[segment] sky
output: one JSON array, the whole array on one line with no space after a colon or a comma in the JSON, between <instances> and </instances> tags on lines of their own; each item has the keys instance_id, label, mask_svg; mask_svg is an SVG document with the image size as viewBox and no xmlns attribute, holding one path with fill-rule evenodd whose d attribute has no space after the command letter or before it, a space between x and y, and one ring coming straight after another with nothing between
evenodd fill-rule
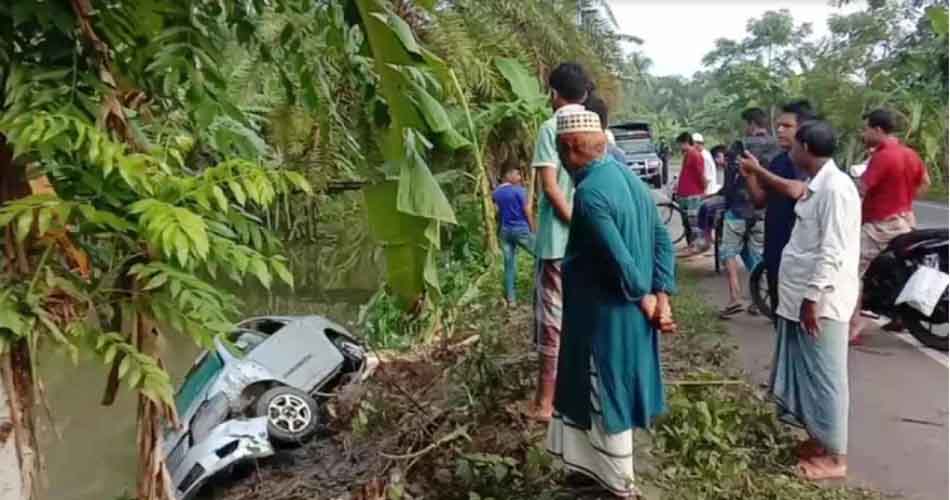
<instances>
[{"instance_id":1,"label":"sky","mask_svg":"<svg viewBox=\"0 0 950 500\"><path fill-rule=\"evenodd\" d=\"M842 10L829 5L826 0L607 0L622 32L642 38L645 42L638 48L653 60L652 74L659 76L672 75L691 76L697 71L702 70L702 57L713 49L716 38L742 39L746 34L747 19L759 17L768 10L789 9L798 25L804 22L812 22L813 36L821 36L828 33L827 20L832 14L852 12L864 8L864 0L855 2Z\"/></svg>"}]
</instances>

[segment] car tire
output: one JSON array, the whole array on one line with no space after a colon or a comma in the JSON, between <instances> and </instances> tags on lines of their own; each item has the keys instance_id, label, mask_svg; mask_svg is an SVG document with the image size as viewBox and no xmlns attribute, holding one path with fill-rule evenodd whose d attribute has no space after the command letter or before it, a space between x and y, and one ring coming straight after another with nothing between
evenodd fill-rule
<instances>
[{"instance_id":1,"label":"car tire","mask_svg":"<svg viewBox=\"0 0 950 500\"><path fill-rule=\"evenodd\" d=\"M300 444L316 432L318 424L318 408L315 399L305 392L289 386L276 386L263 393L258 399L255 405L255 415L268 418L268 433L271 439L280 444L291 445Z\"/></svg>"}]
</instances>

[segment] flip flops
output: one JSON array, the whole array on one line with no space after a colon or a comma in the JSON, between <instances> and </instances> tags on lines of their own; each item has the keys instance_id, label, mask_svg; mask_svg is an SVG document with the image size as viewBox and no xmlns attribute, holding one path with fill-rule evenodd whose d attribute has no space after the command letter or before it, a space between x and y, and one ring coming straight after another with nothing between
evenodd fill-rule
<instances>
[{"instance_id":1,"label":"flip flops","mask_svg":"<svg viewBox=\"0 0 950 500\"><path fill-rule=\"evenodd\" d=\"M733 316L742 312L745 308L742 304L737 302L729 305L719 311L719 317L722 319L727 319Z\"/></svg>"}]
</instances>

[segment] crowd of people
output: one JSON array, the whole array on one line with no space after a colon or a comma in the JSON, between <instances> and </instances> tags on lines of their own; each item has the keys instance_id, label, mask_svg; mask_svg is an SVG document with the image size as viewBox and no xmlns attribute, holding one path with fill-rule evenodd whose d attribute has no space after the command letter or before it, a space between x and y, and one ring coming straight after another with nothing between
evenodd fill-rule
<instances>
[{"instance_id":1,"label":"crowd of people","mask_svg":"<svg viewBox=\"0 0 950 500\"><path fill-rule=\"evenodd\" d=\"M534 342L540 359L536 393L521 409L526 417L548 424L546 447L578 478L594 481L621 499L638 496L634 475L634 429L647 427L666 409L659 351L660 335L677 331L669 296L676 292L675 265L677 256L648 187L628 166L606 131L608 111L581 65L563 62L547 78L554 115L539 127L532 163L540 188L536 221L516 167L507 168L495 196L501 218L501 232L505 250L505 299L513 304L515 248L522 245L535 255ZM691 252L704 252L711 238L716 213L723 212L720 258L727 272L729 302L720 313L724 319L748 309L741 302L738 261L750 270L764 260L770 287L776 342L769 390L782 420L803 427L809 436L798 449L800 477L816 480L846 476L849 396L847 369L848 342L860 335L860 278L869 263L893 238L914 228L912 201L930 182L921 159L894 137L895 117L888 110L876 110L865 116L864 140L873 155L858 185L834 163L838 137L830 124L817 118L808 100L796 100L783 107L774 124L777 136L771 136L768 115L755 107L741 114L745 126L740 142L705 150L702 134L684 132L677 139L684 158L676 190L679 202L697 215L697 230Z\"/></svg>"}]
</instances>

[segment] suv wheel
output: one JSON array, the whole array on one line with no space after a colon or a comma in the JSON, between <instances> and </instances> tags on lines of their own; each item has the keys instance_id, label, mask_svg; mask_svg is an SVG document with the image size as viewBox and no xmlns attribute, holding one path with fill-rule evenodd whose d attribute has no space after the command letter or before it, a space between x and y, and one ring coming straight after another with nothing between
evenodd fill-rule
<instances>
[{"instance_id":1,"label":"suv wheel","mask_svg":"<svg viewBox=\"0 0 950 500\"><path fill-rule=\"evenodd\" d=\"M317 403L310 395L298 389L287 386L277 386L263 393L258 400L255 406L255 412L257 416L265 416L268 420L268 434L274 440L282 444L298 444L308 438L316 431L318 423Z\"/></svg>"}]
</instances>

